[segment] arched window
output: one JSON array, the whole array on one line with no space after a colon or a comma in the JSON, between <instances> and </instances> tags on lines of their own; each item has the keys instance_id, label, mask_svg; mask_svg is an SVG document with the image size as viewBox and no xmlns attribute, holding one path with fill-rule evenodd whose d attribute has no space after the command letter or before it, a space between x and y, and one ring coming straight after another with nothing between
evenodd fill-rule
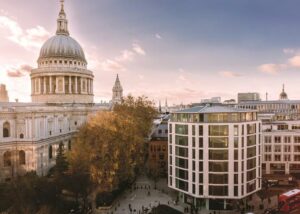
<instances>
[{"instance_id":1,"label":"arched window","mask_svg":"<svg viewBox=\"0 0 300 214\"><path fill-rule=\"evenodd\" d=\"M25 165L26 163L26 158L25 151L21 150L20 152L19 150L19 164L21 165Z\"/></svg>"},{"instance_id":2,"label":"arched window","mask_svg":"<svg viewBox=\"0 0 300 214\"><path fill-rule=\"evenodd\" d=\"M49 152L48 156L49 154L49 159L52 159L53 157L53 149L51 144L49 147Z\"/></svg>"},{"instance_id":3,"label":"arched window","mask_svg":"<svg viewBox=\"0 0 300 214\"><path fill-rule=\"evenodd\" d=\"M3 158L5 168L6 167L7 167L12 165L11 158L11 153L12 152L9 151L5 152Z\"/></svg>"},{"instance_id":4,"label":"arched window","mask_svg":"<svg viewBox=\"0 0 300 214\"><path fill-rule=\"evenodd\" d=\"M5 122L3 125L3 137L5 138L10 137L10 123L9 122Z\"/></svg>"},{"instance_id":5,"label":"arched window","mask_svg":"<svg viewBox=\"0 0 300 214\"><path fill-rule=\"evenodd\" d=\"M23 139L24 138L24 134L22 132L20 135L20 139Z\"/></svg>"}]
</instances>

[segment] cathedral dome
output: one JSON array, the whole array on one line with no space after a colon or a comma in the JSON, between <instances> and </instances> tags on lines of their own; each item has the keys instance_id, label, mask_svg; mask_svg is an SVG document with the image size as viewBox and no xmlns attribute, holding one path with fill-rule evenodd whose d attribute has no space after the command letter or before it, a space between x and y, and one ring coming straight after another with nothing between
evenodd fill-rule
<instances>
[{"instance_id":1,"label":"cathedral dome","mask_svg":"<svg viewBox=\"0 0 300 214\"><path fill-rule=\"evenodd\" d=\"M83 50L79 43L74 39L68 35L60 34L59 34L52 37L45 42L40 51L39 60L47 58L59 57L66 58L71 58L82 61L86 62L85 55Z\"/></svg>"}]
</instances>

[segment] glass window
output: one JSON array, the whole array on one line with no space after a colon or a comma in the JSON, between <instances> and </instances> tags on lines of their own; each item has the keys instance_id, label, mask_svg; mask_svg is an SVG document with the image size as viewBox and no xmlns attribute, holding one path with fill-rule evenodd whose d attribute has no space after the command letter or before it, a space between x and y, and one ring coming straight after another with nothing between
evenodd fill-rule
<instances>
[{"instance_id":1,"label":"glass window","mask_svg":"<svg viewBox=\"0 0 300 214\"><path fill-rule=\"evenodd\" d=\"M272 140L271 136L265 136L264 138L264 142L267 143L271 143L272 141Z\"/></svg>"},{"instance_id":2,"label":"glass window","mask_svg":"<svg viewBox=\"0 0 300 214\"><path fill-rule=\"evenodd\" d=\"M247 148L247 158L250 158L256 156L256 147L251 147L253 148Z\"/></svg>"},{"instance_id":3,"label":"glass window","mask_svg":"<svg viewBox=\"0 0 300 214\"><path fill-rule=\"evenodd\" d=\"M188 157L188 149L187 148L177 147L176 145L176 154L177 156Z\"/></svg>"},{"instance_id":4,"label":"glass window","mask_svg":"<svg viewBox=\"0 0 300 214\"><path fill-rule=\"evenodd\" d=\"M199 195L203 195L203 186L201 185L199 185Z\"/></svg>"},{"instance_id":5,"label":"glass window","mask_svg":"<svg viewBox=\"0 0 300 214\"><path fill-rule=\"evenodd\" d=\"M294 136L294 143L300 143L300 136Z\"/></svg>"},{"instance_id":6,"label":"glass window","mask_svg":"<svg viewBox=\"0 0 300 214\"><path fill-rule=\"evenodd\" d=\"M184 191L188 191L188 182L177 179L176 180L176 188L180 189Z\"/></svg>"},{"instance_id":7,"label":"glass window","mask_svg":"<svg viewBox=\"0 0 300 214\"><path fill-rule=\"evenodd\" d=\"M277 161L281 161L281 155L274 155L274 160Z\"/></svg>"},{"instance_id":8,"label":"glass window","mask_svg":"<svg viewBox=\"0 0 300 214\"><path fill-rule=\"evenodd\" d=\"M176 135L175 137L175 141L177 145L188 146L188 136L180 136Z\"/></svg>"},{"instance_id":9,"label":"glass window","mask_svg":"<svg viewBox=\"0 0 300 214\"><path fill-rule=\"evenodd\" d=\"M201 136L199 139L199 146L198 144L199 148L201 148L203 147L203 138Z\"/></svg>"},{"instance_id":10,"label":"glass window","mask_svg":"<svg viewBox=\"0 0 300 214\"><path fill-rule=\"evenodd\" d=\"M194 137L195 133L195 125L192 125L192 134Z\"/></svg>"},{"instance_id":11,"label":"glass window","mask_svg":"<svg viewBox=\"0 0 300 214\"><path fill-rule=\"evenodd\" d=\"M179 134L188 135L188 125L182 125L176 124L175 127L176 134Z\"/></svg>"},{"instance_id":12,"label":"glass window","mask_svg":"<svg viewBox=\"0 0 300 214\"><path fill-rule=\"evenodd\" d=\"M199 173L199 183L203 183L203 174L201 173Z\"/></svg>"},{"instance_id":13,"label":"glass window","mask_svg":"<svg viewBox=\"0 0 300 214\"><path fill-rule=\"evenodd\" d=\"M238 150L234 150L234 160L238 160Z\"/></svg>"},{"instance_id":14,"label":"glass window","mask_svg":"<svg viewBox=\"0 0 300 214\"><path fill-rule=\"evenodd\" d=\"M239 145L238 141L239 143L239 138L238 137L234 137L234 148L238 148L238 143Z\"/></svg>"},{"instance_id":15,"label":"glass window","mask_svg":"<svg viewBox=\"0 0 300 214\"><path fill-rule=\"evenodd\" d=\"M247 136L247 146L251 146L256 144L256 135L251 135L253 136Z\"/></svg>"},{"instance_id":16,"label":"glass window","mask_svg":"<svg viewBox=\"0 0 300 214\"><path fill-rule=\"evenodd\" d=\"M256 124L248 124L247 127L247 134L255 134L256 132Z\"/></svg>"},{"instance_id":17,"label":"glass window","mask_svg":"<svg viewBox=\"0 0 300 214\"><path fill-rule=\"evenodd\" d=\"M277 143L281 143L281 137L279 136L275 136L274 138L274 142Z\"/></svg>"},{"instance_id":18,"label":"glass window","mask_svg":"<svg viewBox=\"0 0 300 214\"><path fill-rule=\"evenodd\" d=\"M238 172L238 162L234 162L234 172Z\"/></svg>"},{"instance_id":19,"label":"glass window","mask_svg":"<svg viewBox=\"0 0 300 214\"><path fill-rule=\"evenodd\" d=\"M274 150L274 152L281 152L281 146L279 145L275 145Z\"/></svg>"},{"instance_id":20,"label":"glass window","mask_svg":"<svg viewBox=\"0 0 300 214\"><path fill-rule=\"evenodd\" d=\"M234 174L234 184L238 184L238 174Z\"/></svg>"},{"instance_id":21,"label":"glass window","mask_svg":"<svg viewBox=\"0 0 300 214\"><path fill-rule=\"evenodd\" d=\"M234 125L234 136L238 136L238 125Z\"/></svg>"},{"instance_id":22,"label":"glass window","mask_svg":"<svg viewBox=\"0 0 300 214\"><path fill-rule=\"evenodd\" d=\"M252 170L247 172L247 181L248 181L252 180L256 178L256 169Z\"/></svg>"},{"instance_id":23,"label":"glass window","mask_svg":"<svg viewBox=\"0 0 300 214\"><path fill-rule=\"evenodd\" d=\"M199 150L199 159L202 160L203 158L203 150Z\"/></svg>"},{"instance_id":24,"label":"glass window","mask_svg":"<svg viewBox=\"0 0 300 214\"><path fill-rule=\"evenodd\" d=\"M210 184L209 189L209 195L216 196L224 196L228 195L228 186L211 186Z\"/></svg>"},{"instance_id":25,"label":"glass window","mask_svg":"<svg viewBox=\"0 0 300 214\"><path fill-rule=\"evenodd\" d=\"M177 167L186 168L187 170L188 166L188 160L187 159L179 158L176 157L175 161L176 163L176 165Z\"/></svg>"},{"instance_id":26,"label":"glass window","mask_svg":"<svg viewBox=\"0 0 300 214\"><path fill-rule=\"evenodd\" d=\"M228 162L209 162L209 171L214 172L227 172L228 170Z\"/></svg>"},{"instance_id":27,"label":"glass window","mask_svg":"<svg viewBox=\"0 0 300 214\"><path fill-rule=\"evenodd\" d=\"M234 186L234 196L238 196L238 186Z\"/></svg>"},{"instance_id":28,"label":"glass window","mask_svg":"<svg viewBox=\"0 0 300 214\"><path fill-rule=\"evenodd\" d=\"M228 138L226 137L209 137L209 147L214 148L228 148Z\"/></svg>"},{"instance_id":29,"label":"glass window","mask_svg":"<svg viewBox=\"0 0 300 214\"><path fill-rule=\"evenodd\" d=\"M228 136L228 125L209 125L209 135L212 136Z\"/></svg>"},{"instance_id":30,"label":"glass window","mask_svg":"<svg viewBox=\"0 0 300 214\"><path fill-rule=\"evenodd\" d=\"M286 143L290 143L291 141L291 137L289 136L285 136L284 139L285 144Z\"/></svg>"},{"instance_id":31,"label":"glass window","mask_svg":"<svg viewBox=\"0 0 300 214\"><path fill-rule=\"evenodd\" d=\"M212 160L228 160L228 150L209 150L209 159Z\"/></svg>"},{"instance_id":32,"label":"glass window","mask_svg":"<svg viewBox=\"0 0 300 214\"><path fill-rule=\"evenodd\" d=\"M203 171L203 162L201 160L199 163L199 171Z\"/></svg>"},{"instance_id":33,"label":"glass window","mask_svg":"<svg viewBox=\"0 0 300 214\"><path fill-rule=\"evenodd\" d=\"M256 167L256 158L251 159L247 160L247 168L248 170Z\"/></svg>"},{"instance_id":34,"label":"glass window","mask_svg":"<svg viewBox=\"0 0 300 214\"><path fill-rule=\"evenodd\" d=\"M203 126L201 124L199 127L199 136L203 136Z\"/></svg>"},{"instance_id":35,"label":"glass window","mask_svg":"<svg viewBox=\"0 0 300 214\"><path fill-rule=\"evenodd\" d=\"M227 184L228 182L228 174L209 174L209 183L214 184Z\"/></svg>"},{"instance_id":36,"label":"glass window","mask_svg":"<svg viewBox=\"0 0 300 214\"><path fill-rule=\"evenodd\" d=\"M176 177L181 179L188 180L188 171L186 170L176 168L175 173L176 173Z\"/></svg>"}]
</instances>

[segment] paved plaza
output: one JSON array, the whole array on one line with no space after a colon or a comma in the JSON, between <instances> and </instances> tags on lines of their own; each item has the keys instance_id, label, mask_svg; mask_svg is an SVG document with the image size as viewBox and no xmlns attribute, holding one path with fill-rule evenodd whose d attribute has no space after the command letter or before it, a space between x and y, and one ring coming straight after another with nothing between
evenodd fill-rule
<instances>
[{"instance_id":1,"label":"paved plaza","mask_svg":"<svg viewBox=\"0 0 300 214\"><path fill-rule=\"evenodd\" d=\"M104 214L143 214L142 209L150 211L152 208L161 204L169 205L171 207L183 213L184 213L184 208L189 206L180 202L176 206L174 202L177 196L176 192L168 188L165 178L161 180L155 185L154 182L145 176L140 176L137 180L132 189L126 190L114 203L109 211L98 211L95 213ZM260 199L254 194L252 201L248 204L254 206L254 214L263 214L263 210L259 210ZM198 211L198 214L239 214L242 212L232 211L210 211L203 209ZM264 208L273 207L277 206L277 196L273 196L270 203L266 200L264 200ZM130 206L131 208L132 211L130 211ZM156 189L153 188L156 186Z\"/></svg>"}]
</instances>

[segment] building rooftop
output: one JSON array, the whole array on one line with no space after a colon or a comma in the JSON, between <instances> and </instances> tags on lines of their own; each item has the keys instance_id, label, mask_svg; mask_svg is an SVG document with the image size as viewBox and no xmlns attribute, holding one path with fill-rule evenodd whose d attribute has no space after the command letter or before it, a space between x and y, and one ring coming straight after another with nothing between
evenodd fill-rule
<instances>
[{"instance_id":1,"label":"building rooftop","mask_svg":"<svg viewBox=\"0 0 300 214\"><path fill-rule=\"evenodd\" d=\"M300 104L300 100L270 100L266 101L243 101L240 103L239 104L239 105L252 104Z\"/></svg>"},{"instance_id":2,"label":"building rooftop","mask_svg":"<svg viewBox=\"0 0 300 214\"><path fill-rule=\"evenodd\" d=\"M231 107L219 105L213 106L208 105L204 105L202 106L198 106L187 109L182 110L174 112L175 113L228 113L245 112L257 112L253 110L243 109Z\"/></svg>"}]
</instances>

